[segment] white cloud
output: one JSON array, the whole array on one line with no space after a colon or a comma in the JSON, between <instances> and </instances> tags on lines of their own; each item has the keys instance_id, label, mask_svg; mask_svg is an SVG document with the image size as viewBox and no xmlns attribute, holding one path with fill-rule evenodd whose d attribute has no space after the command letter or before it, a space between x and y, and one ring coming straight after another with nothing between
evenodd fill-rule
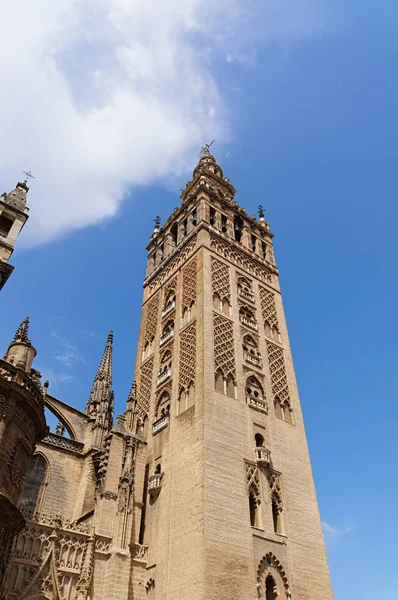
<instances>
[{"instance_id":1,"label":"white cloud","mask_svg":"<svg viewBox=\"0 0 398 600\"><path fill-rule=\"evenodd\" d=\"M212 72L212 59L217 55L234 57L252 55L254 40L306 35L322 27L321 2L315 3L310 0L267 0L260 10L259 3L240 0L165 0L155 3L136 0L15 0L3 4L1 9L0 62L1 99L0 152L0 182L3 189L9 192L23 169L30 169L36 176L29 197L32 217L21 239L25 243L38 243L71 229L95 223L116 213L124 197L138 185L161 182L165 178L191 169L195 154L204 142L216 138L219 142L228 138L228 113Z\"/></svg>"},{"instance_id":2,"label":"white cloud","mask_svg":"<svg viewBox=\"0 0 398 600\"><path fill-rule=\"evenodd\" d=\"M352 531L354 526L350 525L341 526L337 527L332 525L326 521L322 520L322 527L324 532L325 538L327 543L335 542Z\"/></svg>"},{"instance_id":3,"label":"white cloud","mask_svg":"<svg viewBox=\"0 0 398 600\"><path fill-rule=\"evenodd\" d=\"M65 368L70 368L75 367L77 363L81 362L85 363L86 362L81 353L77 345L70 343L68 339L56 330L52 330L50 333L51 337L55 340L59 349L57 349L57 354L53 357L63 364Z\"/></svg>"}]
</instances>

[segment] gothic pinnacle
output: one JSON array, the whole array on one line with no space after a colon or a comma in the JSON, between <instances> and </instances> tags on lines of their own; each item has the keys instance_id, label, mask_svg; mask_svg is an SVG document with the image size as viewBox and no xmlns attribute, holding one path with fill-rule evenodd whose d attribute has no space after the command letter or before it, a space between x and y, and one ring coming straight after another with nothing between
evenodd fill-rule
<instances>
[{"instance_id":1,"label":"gothic pinnacle","mask_svg":"<svg viewBox=\"0 0 398 600\"><path fill-rule=\"evenodd\" d=\"M86 411L89 415L96 416L97 412L102 410L101 404L103 403L108 404L111 399L112 375L112 361L113 339L113 332L110 330L101 361L95 376L89 399L86 407Z\"/></svg>"},{"instance_id":2,"label":"gothic pinnacle","mask_svg":"<svg viewBox=\"0 0 398 600\"><path fill-rule=\"evenodd\" d=\"M22 322L16 332L14 337L14 341L23 342L27 342L29 343L30 341L28 337L29 329L29 316L27 316Z\"/></svg>"}]
</instances>

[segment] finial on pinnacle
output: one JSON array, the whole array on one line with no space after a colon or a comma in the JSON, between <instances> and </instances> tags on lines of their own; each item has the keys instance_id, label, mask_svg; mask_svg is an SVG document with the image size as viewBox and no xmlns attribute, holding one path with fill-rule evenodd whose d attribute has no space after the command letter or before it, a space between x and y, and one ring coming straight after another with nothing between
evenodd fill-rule
<instances>
[{"instance_id":1,"label":"finial on pinnacle","mask_svg":"<svg viewBox=\"0 0 398 600\"><path fill-rule=\"evenodd\" d=\"M28 335L29 331L29 316L27 316L22 322L17 330L15 335L14 337L14 341L29 341Z\"/></svg>"},{"instance_id":2,"label":"finial on pinnacle","mask_svg":"<svg viewBox=\"0 0 398 600\"><path fill-rule=\"evenodd\" d=\"M154 222L155 226L155 231L159 231L161 222L161 220L160 216L156 216L153 222Z\"/></svg>"},{"instance_id":3,"label":"finial on pinnacle","mask_svg":"<svg viewBox=\"0 0 398 600\"><path fill-rule=\"evenodd\" d=\"M198 156L200 160L203 156L207 156L210 155L210 150L209 150L211 146L214 142L216 140L214 140L209 144L205 144L202 148Z\"/></svg>"},{"instance_id":4,"label":"finial on pinnacle","mask_svg":"<svg viewBox=\"0 0 398 600\"><path fill-rule=\"evenodd\" d=\"M26 171L22 171L26 176L26 178L24 182L26 185L27 183L29 178L31 178L35 179L35 178L30 170Z\"/></svg>"},{"instance_id":5,"label":"finial on pinnacle","mask_svg":"<svg viewBox=\"0 0 398 600\"><path fill-rule=\"evenodd\" d=\"M260 204L258 207L258 214L260 219L264 219L264 209L263 205Z\"/></svg>"}]
</instances>

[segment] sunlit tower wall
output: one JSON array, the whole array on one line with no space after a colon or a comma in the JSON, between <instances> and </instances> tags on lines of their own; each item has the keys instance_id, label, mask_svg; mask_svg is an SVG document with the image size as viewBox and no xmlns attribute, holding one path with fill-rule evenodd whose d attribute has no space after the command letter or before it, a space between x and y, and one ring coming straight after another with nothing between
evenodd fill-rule
<instances>
[{"instance_id":1,"label":"sunlit tower wall","mask_svg":"<svg viewBox=\"0 0 398 600\"><path fill-rule=\"evenodd\" d=\"M234 199L235 191L207 147L182 195L182 203L161 228L157 221L148 249L148 262L136 365L136 397L134 413L136 431L146 441L136 481L144 482L135 487L135 510L134 543L143 545L147 554L145 576L133 572L134 597L176 600L272 600L332 600L333 596L300 404L297 390L269 225L260 209L259 219L249 216Z\"/></svg>"}]
</instances>

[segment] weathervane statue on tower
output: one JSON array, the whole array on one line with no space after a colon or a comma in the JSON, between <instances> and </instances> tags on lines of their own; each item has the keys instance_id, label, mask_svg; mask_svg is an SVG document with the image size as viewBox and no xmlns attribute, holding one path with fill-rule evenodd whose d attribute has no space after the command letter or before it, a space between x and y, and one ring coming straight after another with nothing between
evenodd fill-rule
<instances>
[{"instance_id":1,"label":"weathervane statue on tower","mask_svg":"<svg viewBox=\"0 0 398 600\"><path fill-rule=\"evenodd\" d=\"M208 156L210 155L210 151L209 149L214 142L216 140L214 140L209 144L205 144L202 148L198 156L199 156L199 159L203 157L204 156Z\"/></svg>"}]
</instances>

